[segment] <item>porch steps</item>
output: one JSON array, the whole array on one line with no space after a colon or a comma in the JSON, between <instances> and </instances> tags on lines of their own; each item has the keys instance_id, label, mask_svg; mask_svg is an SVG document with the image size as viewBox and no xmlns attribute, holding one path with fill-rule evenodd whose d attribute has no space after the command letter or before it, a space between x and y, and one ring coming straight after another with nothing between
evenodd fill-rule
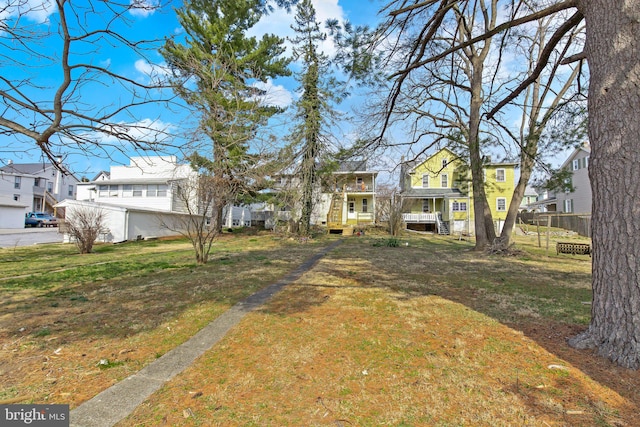
<instances>
[{"instance_id":1,"label":"porch steps","mask_svg":"<svg viewBox=\"0 0 640 427\"><path fill-rule=\"evenodd\" d=\"M329 230L336 229L342 229L343 227L342 221L343 201L344 199L341 193L334 193L331 200L329 211L327 215L327 226Z\"/></svg>"},{"instance_id":2,"label":"porch steps","mask_svg":"<svg viewBox=\"0 0 640 427\"><path fill-rule=\"evenodd\" d=\"M449 227L447 223L442 220L442 218L441 213L438 212L436 216L437 230L439 235L449 235L450 233Z\"/></svg>"},{"instance_id":3,"label":"porch steps","mask_svg":"<svg viewBox=\"0 0 640 427\"><path fill-rule=\"evenodd\" d=\"M447 223L445 222L440 222L439 225L438 230L438 234L443 235L449 235L450 233L450 231Z\"/></svg>"}]
</instances>

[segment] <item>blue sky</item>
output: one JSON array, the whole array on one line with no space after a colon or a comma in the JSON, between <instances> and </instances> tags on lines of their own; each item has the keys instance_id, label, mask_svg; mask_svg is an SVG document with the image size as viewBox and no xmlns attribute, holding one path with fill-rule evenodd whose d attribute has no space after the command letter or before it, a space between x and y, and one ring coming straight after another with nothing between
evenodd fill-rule
<instances>
[{"instance_id":1,"label":"blue sky","mask_svg":"<svg viewBox=\"0 0 640 427\"><path fill-rule=\"evenodd\" d=\"M146 58L138 57L131 52L117 47L89 45L84 48L83 61L108 67L111 71L142 82L162 64L161 55L152 53ZM132 26L120 26L118 30L130 39L137 40L180 36L181 31L172 8L180 7L181 1L174 1L160 10L142 10L128 14ZM312 0L320 22L333 17L341 21L348 20L355 24L376 25L379 2L372 0ZM43 66L37 55L28 56L23 53L20 59L31 66L27 68L16 66L11 67L7 61L0 59L0 75L12 78L26 78L40 89L33 92L34 96L47 96L48 89L57 85L60 78L59 68ZM68 154L67 159L70 168L80 177L85 176L91 179L98 171L107 169L111 164L128 163L126 154L131 151L125 148L123 154L113 154L111 159L101 155L90 155ZM0 135L0 165L11 160L16 163L22 163L43 161L41 154L32 142L21 141L12 136ZM146 123L151 127L166 127L175 131L190 119L158 107L149 106L143 110L137 110L135 116L127 118L127 123ZM21 22L36 25L41 29L56 29L57 18L51 0L29 0L32 7ZM261 21L255 28L256 35L268 32L284 37L292 35L290 26L293 21L293 13L289 14L282 10L276 10ZM291 103L295 96L294 90L296 83L291 77L268 82L266 87L269 91L272 102L284 106ZM118 88L109 84L93 84L84 88L84 93L90 93L83 101L108 105L118 94ZM16 57L18 51L11 49L16 46L17 40L13 40L6 34L0 34L0 57ZM52 54L58 48L44 44L40 47L42 54ZM9 20L16 17L8 12L1 12L0 19ZM347 111L351 108L348 100L339 108ZM329 53L333 49L328 42L324 47Z\"/></svg>"}]
</instances>

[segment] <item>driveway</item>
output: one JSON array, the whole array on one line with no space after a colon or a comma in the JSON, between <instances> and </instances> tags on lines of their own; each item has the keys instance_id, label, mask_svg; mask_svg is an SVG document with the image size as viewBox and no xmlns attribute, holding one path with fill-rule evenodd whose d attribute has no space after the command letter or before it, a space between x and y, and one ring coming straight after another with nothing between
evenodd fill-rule
<instances>
[{"instance_id":1,"label":"driveway","mask_svg":"<svg viewBox=\"0 0 640 427\"><path fill-rule=\"evenodd\" d=\"M62 243L62 235L58 233L58 227L53 227L51 228L36 228L14 229L0 229L0 248L20 246L26 246L35 244L50 243Z\"/></svg>"}]
</instances>

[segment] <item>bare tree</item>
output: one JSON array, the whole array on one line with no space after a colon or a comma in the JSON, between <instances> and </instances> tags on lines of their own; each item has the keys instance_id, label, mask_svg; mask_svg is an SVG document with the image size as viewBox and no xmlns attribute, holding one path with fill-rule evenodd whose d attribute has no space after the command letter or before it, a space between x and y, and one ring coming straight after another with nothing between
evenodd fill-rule
<instances>
[{"instance_id":1,"label":"bare tree","mask_svg":"<svg viewBox=\"0 0 640 427\"><path fill-rule=\"evenodd\" d=\"M583 33L584 27L578 27L569 33L564 43L553 55L546 72L540 74L525 91L523 99L518 98L518 104L521 105L522 113L521 125L517 133L503 123L504 119L496 120L497 124L512 138L518 148L520 161L520 174L512 195L500 237L493 247L508 248L520 205L535 166L541 163L541 151L554 152L552 145L564 146L565 140L544 144L543 136L552 120L585 99L579 91L574 91L581 67L576 65L563 73L561 65L568 52L575 48L574 44L581 45L576 41ZM549 37L553 32L553 18L547 17L537 21L534 32L530 35L525 32L518 33L516 45L524 50L519 56L528 59L528 74L532 72L540 61ZM574 124L572 130L582 125ZM563 125L570 125L566 120Z\"/></svg>"},{"instance_id":2,"label":"bare tree","mask_svg":"<svg viewBox=\"0 0 640 427\"><path fill-rule=\"evenodd\" d=\"M176 210L182 212L169 216L163 216L159 219L161 226L180 234L189 240L193 247L197 264L207 264L212 244L219 235L222 217L217 215L216 207L219 200L227 200L230 194L236 193L236 189L229 187L230 182L226 179L204 174L177 181L174 190L178 205Z\"/></svg>"},{"instance_id":3,"label":"bare tree","mask_svg":"<svg viewBox=\"0 0 640 427\"><path fill-rule=\"evenodd\" d=\"M397 78L406 79L412 70L420 68L517 26L524 25L547 16L556 16L562 23L550 38L535 67L529 75L486 115L490 117L521 94L543 72L553 51L564 37L584 21L586 26L586 39L584 51L571 57L567 61L588 60L590 80L588 95L588 128L591 151L589 169L593 198L592 221L593 263L593 293L592 318L588 330L569 342L577 348L595 348L598 353L625 367L640 368L640 317L637 307L640 296L640 259L637 255L640 251L640 215L636 214L640 201L640 146L640 119L637 113L640 109L640 79L636 67L640 60L640 22L638 15L640 0L558 0L541 2L528 2L536 7L531 13L514 15L500 24L454 46L443 46L436 51L430 50L413 58L397 74ZM429 13L419 46L436 46L435 34L452 12L452 6L472 7L477 0L430 0L411 2L397 0L390 3L389 13L400 20L415 16L420 11ZM517 6L526 3L518 0L511 3Z\"/></svg>"},{"instance_id":4,"label":"bare tree","mask_svg":"<svg viewBox=\"0 0 640 427\"><path fill-rule=\"evenodd\" d=\"M163 92L162 72L150 58L157 52L158 40L132 40L122 30L134 23L132 16L141 11L148 13L160 7L148 2L89 1L81 3L62 0L38 3L17 0L4 3L0 42L0 133L12 142L4 150L11 152L16 150L16 140L40 151L43 157L58 165L60 154L76 151L86 154L112 155L114 151L135 150L161 150L170 146L168 126L155 117L144 116L142 110L151 104L163 103L166 109L171 102L172 92ZM117 71L105 61L109 57L102 51L114 47L119 49L119 55L129 54L145 63L151 70L144 80ZM95 94L110 87L110 98L102 99Z\"/></svg>"},{"instance_id":5,"label":"bare tree","mask_svg":"<svg viewBox=\"0 0 640 427\"><path fill-rule=\"evenodd\" d=\"M86 254L91 253L94 245L105 226L106 216L105 212L100 209L95 209L83 207L75 207L71 209L67 209L66 217L64 222L67 232L75 244L81 254Z\"/></svg>"},{"instance_id":6,"label":"bare tree","mask_svg":"<svg viewBox=\"0 0 640 427\"><path fill-rule=\"evenodd\" d=\"M403 202L401 197L397 188L389 186L379 186L377 189L376 203L377 207L377 220L386 226L388 231L391 236L398 236L403 228L403 219L402 215L403 211Z\"/></svg>"}]
</instances>

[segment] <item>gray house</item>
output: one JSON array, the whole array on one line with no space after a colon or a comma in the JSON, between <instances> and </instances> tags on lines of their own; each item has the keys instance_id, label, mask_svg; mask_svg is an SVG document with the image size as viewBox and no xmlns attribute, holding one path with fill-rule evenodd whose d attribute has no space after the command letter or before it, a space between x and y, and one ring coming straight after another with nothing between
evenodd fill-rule
<instances>
[{"instance_id":1,"label":"gray house","mask_svg":"<svg viewBox=\"0 0 640 427\"><path fill-rule=\"evenodd\" d=\"M557 211L565 213L575 213L584 214L591 213L592 205L592 195L588 169L590 153L590 146L588 142L585 142L572 153L562 165L561 168L572 171L571 181L574 191L570 192L556 191L557 206Z\"/></svg>"}]
</instances>

